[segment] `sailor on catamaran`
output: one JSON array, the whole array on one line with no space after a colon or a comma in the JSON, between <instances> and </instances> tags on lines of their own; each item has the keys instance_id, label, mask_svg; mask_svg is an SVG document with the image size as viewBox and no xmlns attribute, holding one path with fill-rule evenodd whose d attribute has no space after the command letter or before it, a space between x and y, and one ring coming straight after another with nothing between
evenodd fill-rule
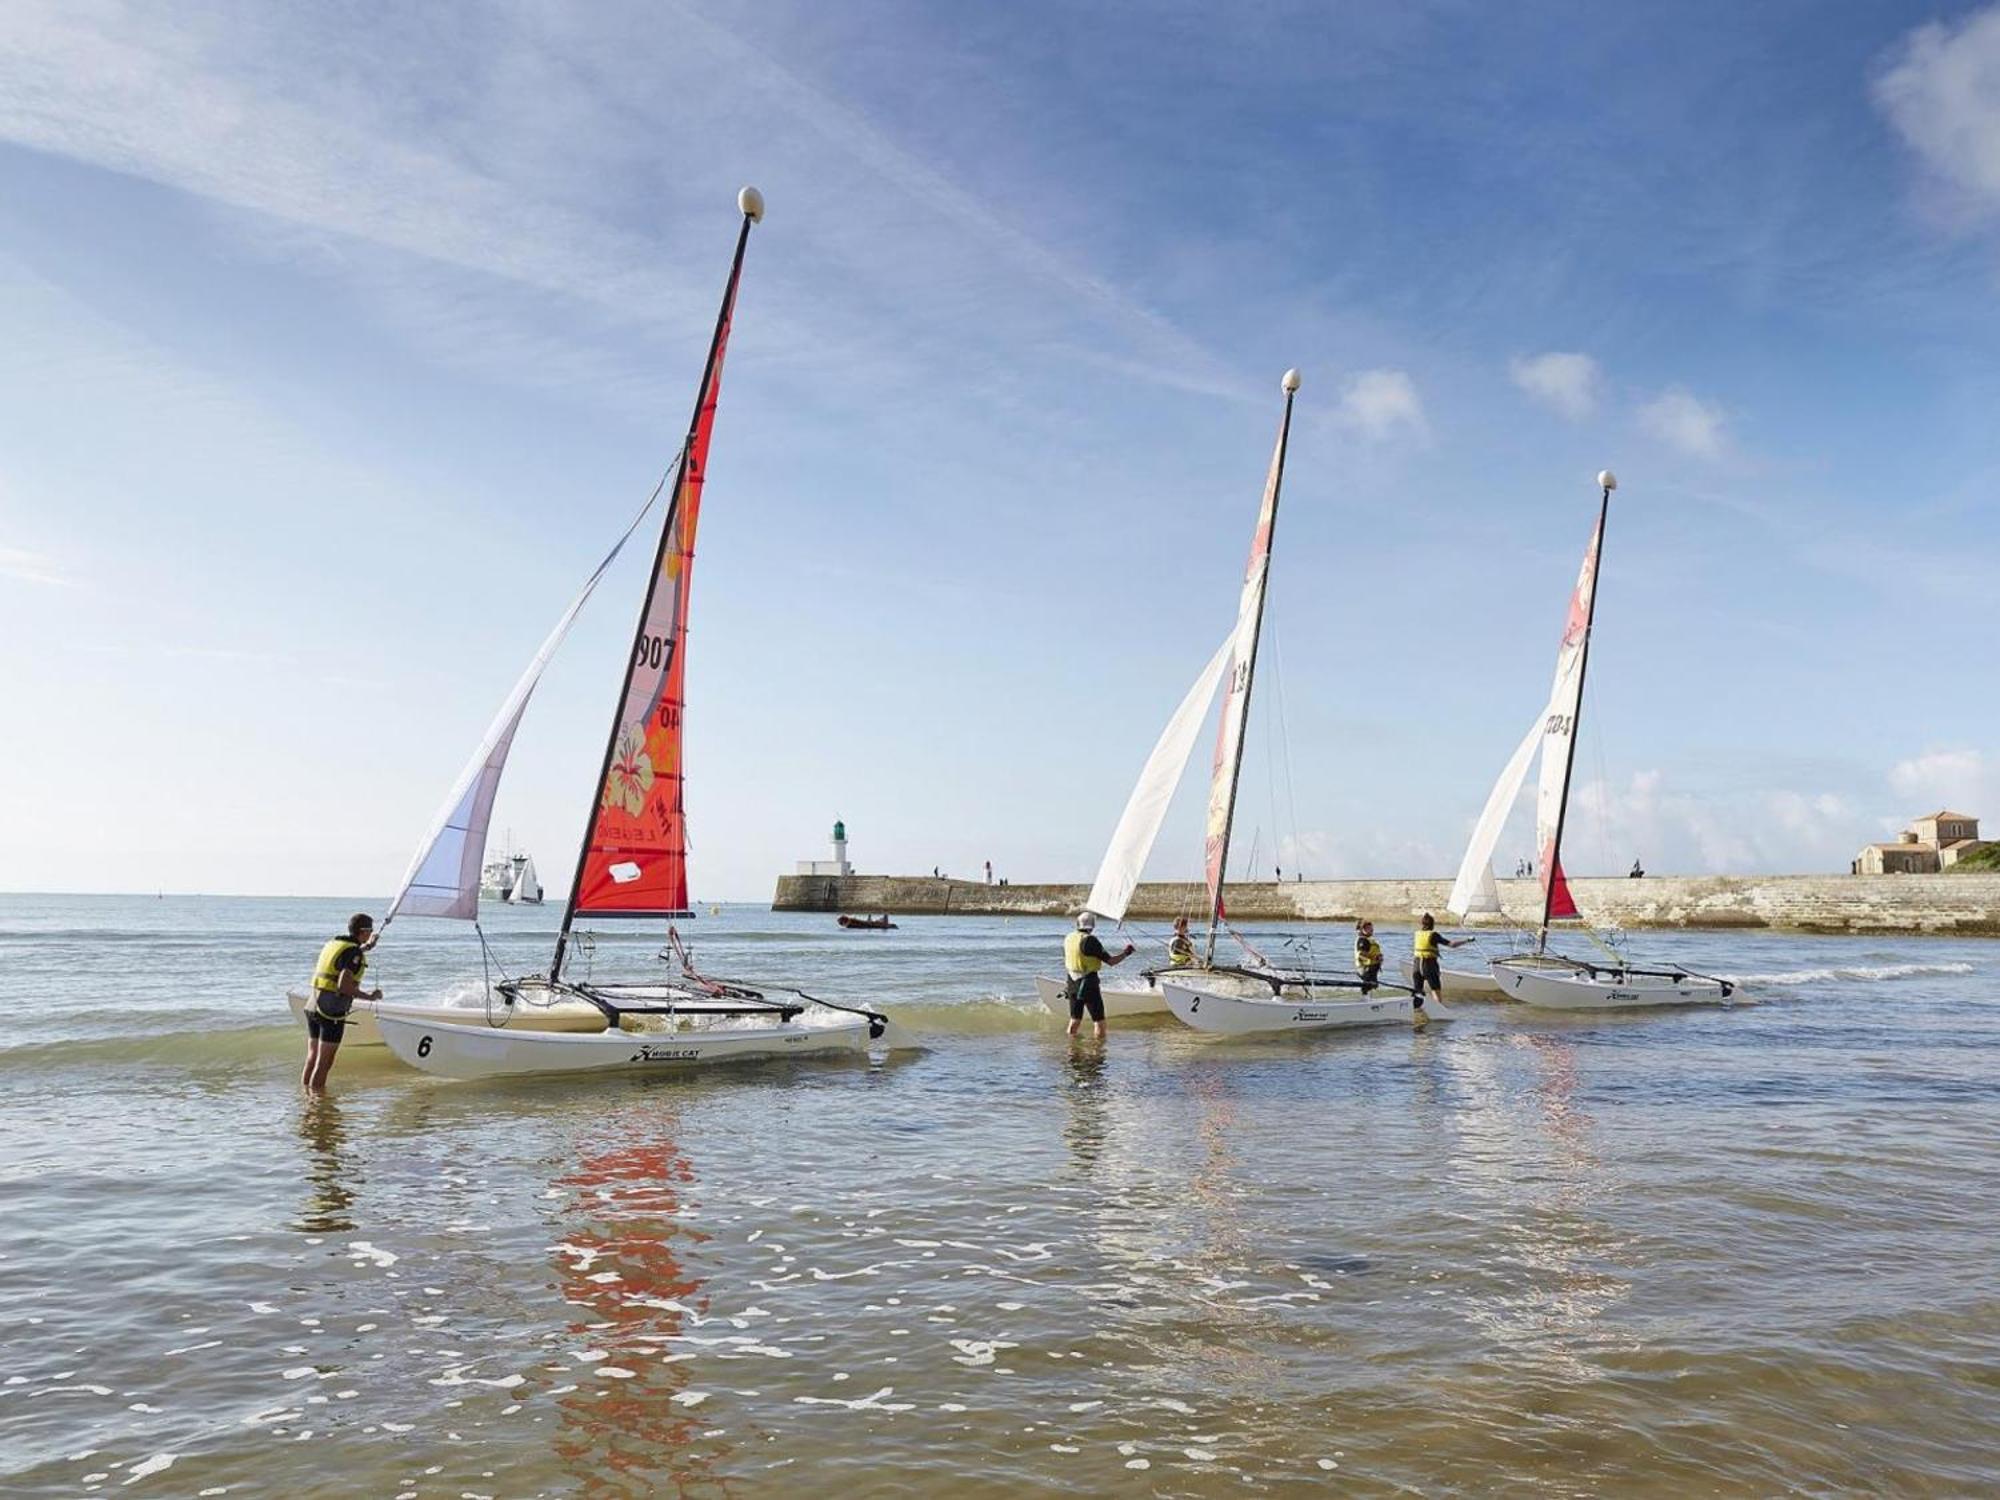
<instances>
[{"instance_id":1,"label":"sailor on catamaran","mask_svg":"<svg viewBox=\"0 0 2000 1500\"><path fill-rule=\"evenodd\" d=\"M1173 925L1173 934L1168 944L1168 957L1172 966L1188 966L1193 964L1196 956L1195 948L1188 930L1188 918L1184 915L1176 918Z\"/></svg>"},{"instance_id":2,"label":"sailor on catamaran","mask_svg":"<svg viewBox=\"0 0 2000 1500\"><path fill-rule=\"evenodd\" d=\"M1355 966L1361 982L1361 993L1366 997L1379 983L1385 952L1376 940L1372 922L1365 920L1356 923Z\"/></svg>"},{"instance_id":3,"label":"sailor on catamaran","mask_svg":"<svg viewBox=\"0 0 2000 1500\"><path fill-rule=\"evenodd\" d=\"M301 1081L309 1091L323 1090L345 1031L346 1019L356 998L380 1000L383 992L378 988L364 994L359 985L367 964L366 953L375 943L374 923L371 916L360 912L350 918L347 934L328 940L321 950L305 1015L310 1042Z\"/></svg>"}]
</instances>

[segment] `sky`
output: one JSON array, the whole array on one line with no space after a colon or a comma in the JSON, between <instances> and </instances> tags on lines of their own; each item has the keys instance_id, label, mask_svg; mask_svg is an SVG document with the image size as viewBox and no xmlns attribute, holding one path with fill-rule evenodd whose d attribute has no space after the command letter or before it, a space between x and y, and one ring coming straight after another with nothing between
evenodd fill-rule
<instances>
[{"instance_id":1,"label":"sky","mask_svg":"<svg viewBox=\"0 0 2000 1500\"><path fill-rule=\"evenodd\" d=\"M843 818L862 870L1088 880L1151 743L1232 619L1287 366L1302 370L1231 869L1244 876L1448 875L1499 768L1543 702L1602 467L1616 469L1566 863L1572 873L1842 871L1858 847L1942 806L2000 821L2000 517L2000 5L1443 3L737 4L8 3L0 33L0 889L389 895L429 817L540 639L671 460L685 425L748 182L770 203L751 241L709 466L689 637L686 765L695 899L760 899ZM493 825L565 887L631 633L644 558L610 575L528 709ZM1149 876L1198 875L1204 746L1164 829ZM1525 808L1501 848L1503 874L1532 842Z\"/></svg>"}]
</instances>

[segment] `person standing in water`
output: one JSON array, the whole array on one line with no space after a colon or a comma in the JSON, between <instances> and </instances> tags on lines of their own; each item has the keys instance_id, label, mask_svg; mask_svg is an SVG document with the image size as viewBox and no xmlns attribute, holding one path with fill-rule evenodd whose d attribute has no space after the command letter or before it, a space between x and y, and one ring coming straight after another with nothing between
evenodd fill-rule
<instances>
[{"instance_id":1,"label":"person standing in water","mask_svg":"<svg viewBox=\"0 0 2000 1500\"><path fill-rule=\"evenodd\" d=\"M1168 956L1170 964L1177 967L1193 965L1195 958L1195 948L1188 930L1188 920L1184 915L1174 919L1173 934L1168 943Z\"/></svg>"},{"instance_id":2,"label":"person standing in water","mask_svg":"<svg viewBox=\"0 0 2000 1500\"><path fill-rule=\"evenodd\" d=\"M381 1000L380 988L364 993L359 986L375 939L372 917L362 912L350 917L347 934L328 940L321 950L305 1015L310 1040L301 1082L304 1087L315 1092L323 1090L345 1031L346 1019L356 999Z\"/></svg>"},{"instance_id":3,"label":"person standing in water","mask_svg":"<svg viewBox=\"0 0 2000 1500\"><path fill-rule=\"evenodd\" d=\"M1381 945L1376 941L1372 922L1364 920L1356 924L1355 965L1361 981L1361 993L1368 996L1378 984L1385 956Z\"/></svg>"},{"instance_id":4,"label":"person standing in water","mask_svg":"<svg viewBox=\"0 0 2000 1500\"><path fill-rule=\"evenodd\" d=\"M1434 916L1425 912L1414 935L1413 996L1412 1024L1421 1027L1428 1023L1423 1008L1426 991L1440 1000L1443 999L1439 958L1440 947L1458 947L1472 940L1449 940L1437 931Z\"/></svg>"},{"instance_id":5,"label":"person standing in water","mask_svg":"<svg viewBox=\"0 0 2000 1500\"><path fill-rule=\"evenodd\" d=\"M1102 1041L1106 1036L1105 1017L1099 974L1104 965L1118 965L1135 951L1130 941L1117 956L1110 955L1095 934L1096 916L1086 910L1077 917L1075 930L1066 936L1064 947L1065 968L1068 978L1066 989L1070 1018L1066 1033L1072 1037L1078 1034L1082 1017L1087 1011L1093 1023L1095 1039Z\"/></svg>"}]
</instances>

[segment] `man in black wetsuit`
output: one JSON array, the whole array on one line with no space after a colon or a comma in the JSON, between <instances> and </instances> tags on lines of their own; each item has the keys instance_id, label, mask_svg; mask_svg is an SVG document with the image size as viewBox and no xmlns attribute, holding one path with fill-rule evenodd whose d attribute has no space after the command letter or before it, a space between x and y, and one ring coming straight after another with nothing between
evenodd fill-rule
<instances>
[{"instance_id":1,"label":"man in black wetsuit","mask_svg":"<svg viewBox=\"0 0 2000 1500\"><path fill-rule=\"evenodd\" d=\"M1106 1034L1104 1009L1098 972L1106 965L1117 965L1134 952L1134 945L1128 942L1118 955L1110 955L1095 935L1096 916L1087 911L1078 916L1075 930L1066 936L1064 948L1068 983L1066 988L1070 1017L1067 1034L1076 1036L1086 1010L1093 1021L1095 1039L1102 1041Z\"/></svg>"}]
</instances>

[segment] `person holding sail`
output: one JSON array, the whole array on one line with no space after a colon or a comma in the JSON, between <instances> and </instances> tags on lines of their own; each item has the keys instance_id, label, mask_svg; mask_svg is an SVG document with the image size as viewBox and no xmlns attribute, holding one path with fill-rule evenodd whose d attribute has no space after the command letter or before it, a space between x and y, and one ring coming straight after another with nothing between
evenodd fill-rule
<instances>
[{"instance_id":1,"label":"person holding sail","mask_svg":"<svg viewBox=\"0 0 2000 1500\"><path fill-rule=\"evenodd\" d=\"M1443 1000L1439 957L1440 947L1455 947L1470 943L1472 939L1453 940L1445 938L1437 929L1434 916L1426 911L1414 936L1412 1023L1420 1028L1428 1023L1423 1008L1426 992Z\"/></svg>"},{"instance_id":2,"label":"person holding sail","mask_svg":"<svg viewBox=\"0 0 2000 1500\"><path fill-rule=\"evenodd\" d=\"M1095 935L1096 916L1087 910L1077 917L1075 930L1066 936L1064 947L1065 968L1068 978L1066 989L1070 1018L1066 1033L1073 1037L1078 1034L1082 1017L1087 1010L1093 1023L1095 1039L1102 1041L1106 1036L1105 1017L1099 974L1105 965L1116 966L1136 950L1129 940L1123 950L1113 957Z\"/></svg>"},{"instance_id":3,"label":"person holding sail","mask_svg":"<svg viewBox=\"0 0 2000 1500\"><path fill-rule=\"evenodd\" d=\"M364 994L359 985L367 964L366 954L375 942L374 923L367 913L357 913L351 917L345 934L328 940L321 949L305 1014L309 1043L301 1083L308 1091L322 1092L343 1037L347 1017L356 999L380 1000L383 992L378 988Z\"/></svg>"}]
</instances>

